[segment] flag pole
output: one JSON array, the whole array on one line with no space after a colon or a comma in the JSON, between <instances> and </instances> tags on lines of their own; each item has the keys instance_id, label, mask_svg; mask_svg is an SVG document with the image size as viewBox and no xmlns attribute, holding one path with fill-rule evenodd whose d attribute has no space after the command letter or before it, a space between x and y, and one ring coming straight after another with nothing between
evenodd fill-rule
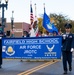
<instances>
[{"instance_id":1,"label":"flag pole","mask_svg":"<svg viewBox=\"0 0 74 75\"><path fill-rule=\"evenodd\" d=\"M30 0L30 26L31 24L31 11L32 5L32 1Z\"/></svg>"},{"instance_id":2,"label":"flag pole","mask_svg":"<svg viewBox=\"0 0 74 75\"><path fill-rule=\"evenodd\" d=\"M45 8L45 3L43 3L43 4Z\"/></svg>"},{"instance_id":3,"label":"flag pole","mask_svg":"<svg viewBox=\"0 0 74 75\"><path fill-rule=\"evenodd\" d=\"M35 4L35 20L37 18L37 14L36 7L36 2Z\"/></svg>"},{"instance_id":4,"label":"flag pole","mask_svg":"<svg viewBox=\"0 0 74 75\"><path fill-rule=\"evenodd\" d=\"M35 4L35 34L37 38L38 34L38 22L37 17L37 13L36 2Z\"/></svg>"},{"instance_id":5,"label":"flag pole","mask_svg":"<svg viewBox=\"0 0 74 75\"><path fill-rule=\"evenodd\" d=\"M45 14L45 3L43 3L44 12ZM46 30L45 29L44 27L43 29L43 34L44 34Z\"/></svg>"},{"instance_id":6,"label":"flag pole","mask_svg":"<svg viewBox=\"0 0 74 75\"><path fill-rule=\"evenodd\" d=\"M45 3L43 3L44 9L44 13L45 11Z\"/></svg>"}]
</instances>

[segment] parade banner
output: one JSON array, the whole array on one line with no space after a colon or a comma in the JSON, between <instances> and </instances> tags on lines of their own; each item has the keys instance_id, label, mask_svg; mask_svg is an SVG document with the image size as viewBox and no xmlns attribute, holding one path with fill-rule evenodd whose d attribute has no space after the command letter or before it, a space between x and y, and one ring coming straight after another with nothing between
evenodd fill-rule
<instances>
[{"instance_id":1,"label":"parade banner","mask_svg":"<svg viewBox=\"0 0 74 75\"><path fill-rule=\"evenodd\" d=\"M21 58L26 59L60 59L61 57L61 40L62 40L61 36L53 36L55 37L51 36L49 37L37 37L23 38L3 38L2 41L2 57L5 58L16 58L23 59Z\"/></svg>"}]
</instances>

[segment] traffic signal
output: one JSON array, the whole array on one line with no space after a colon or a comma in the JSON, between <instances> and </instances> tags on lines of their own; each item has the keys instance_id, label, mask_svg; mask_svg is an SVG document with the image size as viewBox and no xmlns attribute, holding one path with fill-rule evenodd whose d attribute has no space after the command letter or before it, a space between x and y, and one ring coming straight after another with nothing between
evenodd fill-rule
<instances>
[{"instance_id":1,"label":"traffic signal","mask_svg":"<svg viewBox=\"0 0 74 75\"><path fill-rule=\"evenodd\" d=\"M1 22L0 25L1 26L2 26Z\"/></svg>"},{"instance_id":2,"label":"traffic signal","mask_svg":"<svg viewBox=\"0 0 74 75\"><path fill-rule=\"evenodd\" d=\"M6 34L8 36L10 36L10 31L7 31Z\"/></svg>"}]
</instances>

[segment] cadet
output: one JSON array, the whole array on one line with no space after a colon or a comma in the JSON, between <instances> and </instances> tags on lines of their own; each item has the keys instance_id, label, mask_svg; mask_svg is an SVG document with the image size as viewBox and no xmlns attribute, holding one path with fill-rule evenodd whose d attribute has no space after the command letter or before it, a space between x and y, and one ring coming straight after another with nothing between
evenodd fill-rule
<instances>
[{"instance_id":1,"label":"cadet","mask_svg":"<svg viewBox=\"0 0 74 75\"><path fill-rule=\"evenodd\" d=\"M72 71L72 54L74 47L74 38L72 33L71 32L72 25L68 23L64 25L65 29L65 33L63 34L62 47L62 52L63 60L63 64L64 74L67 74L68 69L67 68L67 62L69 66L69 71Z\"/></svg>"},{"instance_id":2,"label":"cadet","mask_svg":"<svg viewBox=\"0 0 74 75\"><path fill-rule=\"evenodd\" d=\"M21 37L25 38L30 36L29 35L27 31L23 31L23 36ZM20 61L22 62L24 60L21 59Z\"/></svg>"},{"instance_id":3,"label":"cadet","mask_svg":"<svg viewBox=\"0 0 74 75\"><path fill-rule=\"evenodd\" d=\"M57 36L59 34L55 31L53 31L53 36Z\"/></svg>"},{"instance_id":4,"label":"cadet","mask_svg":"<svg viewBox=\"0 0 74 75\"><path fill-rule=\"evenodd\" d=\"M3 33L1 29L0 32L0 67L1 69L2 61L2 41ZM0 29L2 27L0 23Z\"/></svg>"}]
</instances>

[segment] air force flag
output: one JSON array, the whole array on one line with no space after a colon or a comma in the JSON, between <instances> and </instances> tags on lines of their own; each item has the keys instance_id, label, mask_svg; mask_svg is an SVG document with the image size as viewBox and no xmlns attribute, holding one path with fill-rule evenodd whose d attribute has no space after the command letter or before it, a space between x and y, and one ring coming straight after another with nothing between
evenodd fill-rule
<instances>
[{"instance_id":1,"label":"air force flag","mask_svg":"<svg viewBox=\"0 0 74 75\"><path fill-rule=\"evenodd\" d=\"M45 11L45 7L44 9L44 13L43 20L43 27L48 31L51 33L54 31L56 31L58 34L58 29L56 28L54 24L51 23L49 18Z\"/></svg>"}]
</instances>

